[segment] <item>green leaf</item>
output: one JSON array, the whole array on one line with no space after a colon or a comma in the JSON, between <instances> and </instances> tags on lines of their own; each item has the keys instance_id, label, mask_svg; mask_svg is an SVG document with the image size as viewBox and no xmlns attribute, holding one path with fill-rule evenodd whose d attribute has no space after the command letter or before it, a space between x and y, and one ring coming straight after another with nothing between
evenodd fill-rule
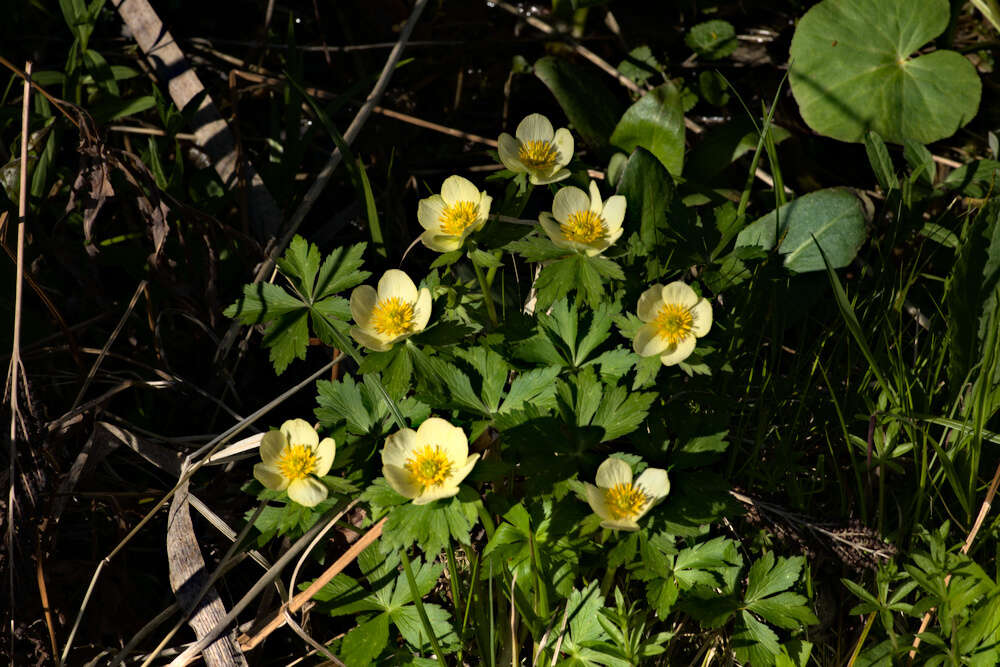
<instances>
[{"instance_id":1,"label":"green leaf","mask_svg":"<svg viewBox=\"0 0 1000 667\"><path fill-rule=\"evenodd\" d=\"M807 605L807 600L804 596L790 592L784 592L766 598L757 600L747 605L748 609L776 626L787 629L797 629L806 625L819 622Z\"/></svg>"},{"instance_id":2,"label":"green leaf","mask_svg":"<svg viewBox=\"0 0 1000 667\"><path fill-rule=\"evenodd\" d=\"M536 369L520 374L513 379L499 412L510 412L521 408L524 404L529 402L537 406L550 404L555 392L555 380L561 369L555 365L546 368Z\"/></svg>"},{"instance_id":3,"label":"green leaf","mask_svg":"<svg viewBox=\"0 0 1000 667\"><path fill-rule=\"evenodd\" d=\"M388 643L388 635L389 615L383 612L351 629L344 638L341 645L340 657L350 667L371 665Z\"/></svg>"},{"instance_id":4,"label":"green leaf","mask_svg":"<svg viewBox=\"0 0 1000 667\"><path fill-rule=\"evenodd\" d=\"M679 176L683 168L685 131L683 112L679 91L672 83L667 82L650 91L627 110L615 128L610 143L629 153L640 147L646 149L660 161L673 176Z\"/></svg>"},{"instance_id":5,"label":"green leaf","mask_svg":"<svg viewBox=\"0 0 1000 667\"><path fill-rule=\"evenodd\" d=\"M747 589L744 597L745 601L749 603L790 588L797 580L804 561L804 557L778 558L776 564L773 552L769 552L753 563L749 571Z\"/></svg>"},{"instance_id":6,"label":"green leaf","mask_svg":"<svg viewBox=\"0 0 1000 667\"><path fill-rule=\"evenodd\" d=\"M305 308L306 304L272 283L263 282L245 286L243 297L225 309L224 315L231 318L237 318L242 324L252 325L272 321L297 310Z\"/></svg>"},{"instance_id":7,"label":"green leaf","mask_svg":"<svg viewBox=\"0 0 1000 667\"><path fill-rule=\"evenodd\" d=\"M649 46L644 45L633 49L618 66L618 71L624 76L639 84L643 83L656 73L662 71L662 67L653 54Z\"/></svg>"},{"instance_id":8,"label":"green leaf","mask_svg":"<svg viewBox=\"0 0 1000 667\"><path fill-rule=\"evenodd\" d=\"M704 58L715 60L726 57L734 52L738 46L734 27L729 22L722 20L712 20L694 26L686 36L685 41L690 48Z\"/></svg>"},{"instance_id":9,"label":"green leaf","mask_svg":"<svg viewBox=\"0 0 1000 667\"><path fill-rule=\"evenodd\" d=\"M300 236L296 235L291 242L284 255L276 261L278 268L292 283L307 302L311 302L313 298L313 288L321 260L318 248L315 244L310 244Z\"/></svg>"},{"instance_id":10,"label":"green leaf","mask_svg":"<svg viewBox=\"0 0 1000 667\"><path fill-rule=\"evenodd\" d=\"M405 640L418 651L426 652L431 650L431 646L415 606L410 605L391 612L391 618ZM432 630L435 634L443 652L447 652L457 647L458 639L450 622L448 612L439 605L425 602L423 606L430 622Z\"/></svg>"},{"instance_id":11,"label":"green leaf","mask_svg":"<svg viewBox=\"0 0 1000 667\"><path fill-rule=\"evenodd\" d=\"M480 267L489 269L500 268L503 264L493 253L478 249L474 249L468 253L469 259Z\"/></svg>"},{"instance_id":12,"label":"green leaf","mask_svg":"<svg viewBox=\"0 0 1000 667\"><path fill-rule=\"evenodd\" d=\"M548 56L540 59L534 65L534 73L553 94L574 128L587 144L596 147L606 146L621 113L619 101L606 87L603 80L589 69L583 68L556 57ZM554 123L554 127L559 127L559 123Z\"/></svg>"},{"instance_id":13,"label":"green leaf","mask_svg":"<svg viewBox=\"0 0 1000 667\"><path fill-rule=\"evenodd\" d=\"M904 157L917 176L927 185L932 185L937 171L932 154L923 144L907 138L904 142Z\"/></svg>"},{"instance_id":14,"label":"green leaf","mask_svg":"<svg viewBox=\"0 0 1000 667\"><path fill-rule=\"evenodd\" d=\"M670 174L660 161L651 153L642 147L638 147L633 151L626 164L616 193L625 196L628 203L626 210L626 225L628 229L639 231L641 240L647 244L655 243L662 231L667 229L666 213L673 199L675 189L673 180Z\"/></svg>"},{"instance_id":15,"label":"green leaf","mask_svg":"<svg viewBox=\"0 0 1000 667\"><path fill-rule=\"evenodd\" d=\"M157 103L154 96L141 96L127 99L108 99L94 105L90 109L91 114L98 123L104 123L140 113L154 107Z\"/></svg>"},{"instance_id":16,"label":"green leaf","mask_svg":"<svg viewBox=\"0 0 1000 667\"><path fill-rule=\"evenodd\" d=\"M605 386L599 406L594 415L591 425L604 427L604 435L601 441L606 442L627 434L638 428L645 418L652 403L657 397L656 393L646 392L639 392L629 393L624 387L616 386L609 388Z\"/></svg>"},{"instance_id":17,"label":"green leaf","mask_svg":"<svg viewBox=\"0 0 1000 667\"><path fill-rule=\"evenodd\" d=\"M950 190L957 190L966 196L981 198L994 191L1000 184L1000 161L985 159L971 162L952 171L942 182L941 187Z\"/></svg>"},{"instance_id":18,"label":"green leaf","mask_svg":"<svg viewBox=\"0 0 1000 667\"><path fill-rule=\"evenodd\" d=\"M504 247L506 251L519 254L528 262L541 262L566 256L568 252L565 248L561 248L552 243L548 237L532 236L509 243Z\"/></svg>"},{"instance_id":19,"label":"green leaf","mask_svg":"<svg viewBox=\"0 0 1000 667\"><path fill-rule=\"evenodd\" d=\"M791 45L790 84L804 120L817 132L844 141L859 142L870 128L894 144L909 138L925 144L950 136L977 114L982 86L976 68L962 55L945 49L910 57L947 28L950 16L948 0L825 0L815 5L799 20Z\"/></svg>"},{"instance_id":20,"label":"green leaf","mask_svg":"<svg viewBox=\"0 0 1000 667\"><path fill-rule=\"evenodd\" d=\"M774 665L775 657L781 650L777 635L765 624L757 620L748 611L744 610L741 612L742 628L733 634L732 643L737 659L756 665Z\"/></svg>"},{"instance_id":21,"label":"green leaf","mask_svg":"<svg viewBox=\"0 0 1000 667\"><path fill-rule=\"evenodd\" d=\"M729 444L726 440L727 430L710 435L693 437L672 453L671 462L672 469L678 469L707 466L716 460L720 454L726 450Z\"/></svg>"},{"instance_id":22,"label":"green leaf","mask_svg":"<svg viewBox=\"0 0 1000 667\"><path fill-rule=\"evenodd\" d=\"M304 360L309 341L309 335L307 311L303 310L279 318L271 323L265 331L262 341L265 347L270 348L270 358L276 373L281 375L294 358Z\"/></svg>"},{"instance_id":23,"label":"green leaf","mask_svg":"<svg viewBox=\"0 0 1000 667\"><path fill-rule=\"evenodd\" d=\"M805 195L788 203L748 225L737 237L736 246L758 246L770 251L777 244L779 254L783 254L785 267L797 273L823 270L825 265L817 243L821 246L831 268L839 268L847 265L853 260L866 236L864 216L858 199L847 190L825 189Z\"/></svg>"}]
</instances>

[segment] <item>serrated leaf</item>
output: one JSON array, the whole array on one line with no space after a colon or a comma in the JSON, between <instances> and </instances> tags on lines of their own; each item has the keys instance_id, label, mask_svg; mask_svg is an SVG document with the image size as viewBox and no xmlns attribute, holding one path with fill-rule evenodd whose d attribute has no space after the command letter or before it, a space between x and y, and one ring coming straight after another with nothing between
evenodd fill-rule
<instances>
[{"instance_id":1,"label":"serrated leaf","mask_svg":"<svg viewBox=\"0 0 1000 667\"><path fill-rule=\"evenodd\" d=\"M391 612L391 618L403 637L412 647L421 652L431 650L431 646L415 606L410 605ZM458 639L450 622L448 612L437 604L425 602L423 606L430 622L432 630L444 652L452 650L457 643Z\"/></svg>"},{"instance_id":2,"label":"serrated leaf","mask_svg":"<svg viewBox=\"0 0 1000 667\"><path fill-rule=\"evenodd\" d=\"M244 324L250 325L268 322L299 309L305 308L307 305L297 298L289 294L283 289L271 283L262 282L257 284L245 285L243 297L225 309L224 314L228 317L237 319Z\"/></svg>"},{"instance_id":3,"label":"serrated leaf","mask_svg":"<svg viewBox=\"0 0 1000 667\"><path fill-rule=\"evenodd\" d=\"M743 629L734 633L733 640L734 650L739 659L755 665L773 665L776 656L781 650L777 635L765 624L759 621L744 609L741 613Z\"/></svg>"},{"instance_id":4,"label":"serrated leaf","mask_svg":"<svg viewBox=\"0 0 1000 667\"><path fill-rule=\"evenodd\" d=\"M747 609L760 616L769 623L785 629L797 629L805 625L814 624L819 621L807 606L807 600L804 596L788 591L747 604Z\"/></svg>"},{"instance_id":5,"label":"serrated leaf","mask_svg":"<svg viewBox=\"0 0 1000 667\"><path fill-rule=\"evenodd\" d=\"M499 412L510 412L521 408L525 403L530 402L535 405L541 405L548 404L554 396L555 390L554 381L561 369L555 366L528 371L520 374L513 380L500 408Z\"/></svg>"},{"instance_id":6,"label":"serrated leaf","mask_svg":"<svg viewBox=\"0 0 1000 667\"><path fill-rule=\"evenodd\" d=\"M797 581L804 561L804 557L778 558L776 563L773 553L769 552L752 564L748 576L748 584L744 599L748 604L789 588Z\"/></svg>"},{"instance_id":7,"label":"serrated leaf","mask_svg":"<svg viewBox=\"0 0 1000 667\"><path fill-rule=\"evenodd\" d=\"M325 424L335 424L342 420L346 420L349 429L358 434L366 434L371 431L374 424L374 420L368 408L363 401L361 385L356 384L351 375L344 375L340 381L336 382L321 380L317 382L317 402L319 406L315 411L318 419Z\"/></svg>"},{"instance_id":8,"label":"serrated leaf","mask_svg":"<svg viewBox=\"0 0 1000 667\"><path fill-rule=\"evenodd\" d=\"M635 430L644 420L652 403L658 395L650 392L642 392L628 393L624 387L615 386L610 388L605 387L600 405L594 414L591 425L604 427L604 435L601 441L604 442L618 438Z\"/></svg>"},{"instance_id":9,"label":"serrated leaf","mask_svg":"<svg viewBox=\"0 0 1000 667\"><path fill-rule=\"evenodd\" d=\"M270 348L270 358L276 373L280 376L295 357L304 361L309 338L307 311L303 310L297 313L292 313L281 317L271 323L265 331L262 341L265 347Z\"/></svg>"},{"instance_id":10,"label":"serrated leaf","mask_svg":"<svg viewBox=\"0 0 1000 667\"><path fill-rule=\"evenodd\" d=\"M288 278L307 301L311 302L313 298L313 288L321 260L318 248L315 244L310 244L300 236L296 235L288 247L284 255L275 262L284 275Z\"/></svg>"},{"instance_id":11,"label":"serrated leaf","mask_svg":"<svg viewBox=\"0 0 1000 667\"><path fill-rule=\"evenodd\" d=\"M713 60L724 58L736 50L738 43L733 26L729 22L717 19L698 24L693 27L685 38L686 44L702 57Z\"/></svg>"},{"instance_id":12,"label":"serrated leaf","mask_svg":"<svg viewBox=\"0 0 1000 667\"><path fill-rule=\"evenodd\" d=\"M531 236L508 244L503 249L509 252L518 254L528 262L541 262L566 256L569 252L564 248L557 247L548 237Z\"/></svg>"}]
</instances>

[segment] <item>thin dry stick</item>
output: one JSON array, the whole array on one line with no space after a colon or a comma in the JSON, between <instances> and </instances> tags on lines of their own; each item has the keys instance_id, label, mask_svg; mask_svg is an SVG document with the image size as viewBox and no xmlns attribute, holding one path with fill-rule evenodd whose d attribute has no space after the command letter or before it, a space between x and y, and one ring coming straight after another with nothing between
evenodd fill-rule
<instances>
[{"instance_id":1,"label":"thin dry stick","mask_svg":"<svg viewBox=\"0 0 1000 667\"><path fill-rule=\"evenodd\" d=\"M316 380L344 358L342 354L302 381L218 436L186 459L190 461L203 456L205 457L190 467L181 477L172 489L165 494L147 513L140 521L118 544L111 552L100 561L93 574L58 663L63 665L71 649L72 643L97 581L104 568L114 557L152 518L172 497L179 487L207 463L209 457L244 429L295 393Z\"/></svg>"},{"instance_id":2,"label":"thin dry stick","mask_svg":"<svg viewBox=\"0 0 1000 667\"><path fill-rule=\"evenodd\" d=\"M95 376L98 369L110 348L114 343L132 312L139 298L147 284L147 280L141 280L134 293L134 294L120 320L111 335L105 343L87 375L69 411L72 412L79 404L83 397L87 389Z\"/></svg>"},{"instance_id":3,"label":"thin dry stick","mask_svg":"<svg viewBox=\"0 0 1000 667\"><path fill-rule=\"evenodd\" d=\"M429 0L417 0L395 46L389 55L377 81L368 97L343 135L344 143L349 147L358 135L387 88L392 75L408 40L419 18ZM254 277L253 284L259 283L274 268L276 260L291 241L303 221L317 201L343 157L339 148L336 148L294 213L283 236L271 249L266 260L262 264ZM241 325L234 321L220 345L216 357L217 361L225 357L232 345Z\"/></svg>"},{"instance_id":4,"label":"thin dry stick","mask_svg":"<svg viewBox=\"0 0 1000 667\"><path fill-rule=\"evenodd\" d=\"M18 381L21 366L20 353L20 337L23 283L24 250L28 184L27 175L29 135L30 80L33 63L27 60L25 67L25 76L23 90L20 169L19 212L17 239L17 249L12 353L9 372L10 384L9 396L11 416L9 435L9 465L6 544L7 552L7 567L9 575L9 598L11 614L10 625L10 647L14 645L15 588L14 530L16 463L16 447L18 412Z\"/></svg>"},{"instance_id":5,"label":"thin dry stick","mask_svg":"<svg viewBox=\"0 0 1000 667\"><path fill-rule=\"evenodd\" d=\"M1000 483L1000 465L998 465L979 512L972 528L969 533L961 550L964 555L968 553L991 507ZM921 641L918 635L924 632L929 624L935 609L930 609L923 617L916 637L914 638L909 656L909 663L912 664ZM947 587L951 578L951 573L945 577L945 586Z\"/></svg>"},{"instance_id":6,"label":"thin dry stick","mask_svg":"<svg viewBox=\"0 0 1000 667\"><path fill-rule=\"evenodd\" d=\"M286 607L292 613L296 612L322 588L344 569L353 562L364 549L381 536L385 517L373 526L304 591L294 596ZM240 643L245 652L254 648L273 632L286 623L285 618L281 613L277 613L264 627L253 636L240 638Z\"/></svg>"}]
</instances>

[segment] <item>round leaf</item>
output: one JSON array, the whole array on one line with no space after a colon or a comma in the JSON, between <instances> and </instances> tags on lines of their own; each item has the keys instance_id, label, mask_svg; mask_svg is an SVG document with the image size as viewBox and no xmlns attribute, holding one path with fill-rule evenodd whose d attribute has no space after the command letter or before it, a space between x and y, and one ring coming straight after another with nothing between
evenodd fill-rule
<instances>
[{"instance_id":1,"label":"round leaf","mask_svg":"<svg viewBox=\"0 0 1000 667\"><path fill-rule=\"evenodd\" d=\"M866 236L864 216L858 199L848 191L839 189L825 189L802 196L767 214L745 227L737 237L736 246L759 246L769 251L777 243L779 253L784 256L784 265L790 270L800 273L825 269L823 258L816 244L820 244L832 268L847 266L854 258Z\"/></svg>"},{"instance_id":2,"label":"round leaf","mask_svg":"<svg viewBox=\"0 0 1000 667\"><path fill-rule=\"evenodd\" d=\"M791 42L790 84L804 120L817 132L843 141L862 142L866 130L874 130L891 143L901 143L907 138L926 144L951 135L976 115L981 93L981 82L973 65L957 52L942 50L919 56L914 52L945 30L949 19L948 0L824 0L810 9L801 19Z\"/></svg>"}]
</instances>

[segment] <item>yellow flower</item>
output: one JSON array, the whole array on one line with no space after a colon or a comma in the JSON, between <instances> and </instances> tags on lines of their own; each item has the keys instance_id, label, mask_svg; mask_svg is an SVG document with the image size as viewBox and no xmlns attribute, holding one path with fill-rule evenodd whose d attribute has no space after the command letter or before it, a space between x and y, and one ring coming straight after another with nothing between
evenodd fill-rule
<instances>
[{"instance_id":1,"label":"yellow flower","mask_svg":"<svg viewBox=\"0 0 1000 667\"><path fill-rule=\"evenodd\" d=\"M390 350L395 343L423 330L428 323L431 311L431 296L427 287L418 291L414 283L403 271L392 269L384 273L378 284L378 289L366 285L358 286L353 290L350 301L351 312L358 326L351 328L350 335L362 345L374 351Z\"/></svg>"},{"instance_id":2,"label":"yellow flower","mask_svg":"<svg viewBox=\"0 0 1000 667\"><path fill-rule=\"evenodd\" d=\"M645 291L638 300L637 314L639 319L645 323L638 331L633 341L635 353L645 357L659 355L664 366L675 365L685 360L695 348L696 339L706 335L711 328L713 316L710 302L698 296L691 287L677 280L665 286L657 284Z\"/></svg>"},{"instance_id":3,"label":"yellow flower","mask_svg":"<svg viewBox=\"0 0 1000 667\"><path fill-rule=\"evenodd\" d=\"M269 489L279 491L285 490L292 501L307 507L313 507L327 498L328 489L318 478L329 472L335 456L335 441L326 437L321 441L312 426L303 419L293 419L283 423L280 430L271 430L263 436L260 445L261 462L254 466L254 477Z\"/></svg>"},{"instance_id":4,"label":"yellow flower","mask_svg":"<svg viewBox=\"0 0 1000 667\"><path fill-rule=\"evenodd\" d=\"M471 471L479 458L479 453L469 456L467 437L462 429L454 426L444 419L432 417L425 420L417 430L403 429L388 437L382 452L383 476L392 488L418 505L426 504L438 499L452 497L458 493L459 485Z\"/></svg>"},{"instance_id":5,"label":"yellow flower","mask_svg":"<svg viewBox=\"0 0 1000 667\"><path fill-rule=\"evenodd\" d=\"M590 197L582 190L573 186L561 188L554 197L552 213L543 212L539 219L541 225L555 245L592 256L600 254L614 243L623 233L622 225L626 207L625 196L615 195L603 202L596 182L590 181Z\"/></svg>"},{"instance_id":6,"label":"yellow flower","mask_svg":"<svg viewBox=\"0 0 1000 667\"><path fill-rule=\"evenodd\" d=\"M569 164L574 152L574 139L565 127L554 132L550 121L542 114L531 114L522 120L516 130L516 137L506 133L501 134L498 141L498 152L502 163L511 171L517 173L528 173L531 184L540 185L556 182L567 178L571 173L563 167Z\"/></svg>"},{"instance_id":7,"label":"yellow flower","mask_svg":"<svg viewBox=\"0 0 1000 667\"><path fill-rule=\"evenodd\" d=\"M425 230L420 238L425 246L437 252L448 252L459 249L464 243L468 235L482 229L489 215L492 198L484 192L480 192L472 182L454 174L444 181L440 193L419 201L417 217L420 224Z\"/></svg>"},{"instance_id":8,"label":"yellow flower","mask_svg":"<svg viewBox=\"0 0 1000 667\"><path fill-rule=\"evenodd\" d=\"M637 520L643 516L669 493L670 485L666 471L658 468L646 468L633 483L632 469L627 462L617 458L608 458L599 466L596 477L596 486L586 483L585 487L587 502L595 513L602 519L601 526L610 529L628 531L639 530Z\"/></svg>"}]
</instances>

